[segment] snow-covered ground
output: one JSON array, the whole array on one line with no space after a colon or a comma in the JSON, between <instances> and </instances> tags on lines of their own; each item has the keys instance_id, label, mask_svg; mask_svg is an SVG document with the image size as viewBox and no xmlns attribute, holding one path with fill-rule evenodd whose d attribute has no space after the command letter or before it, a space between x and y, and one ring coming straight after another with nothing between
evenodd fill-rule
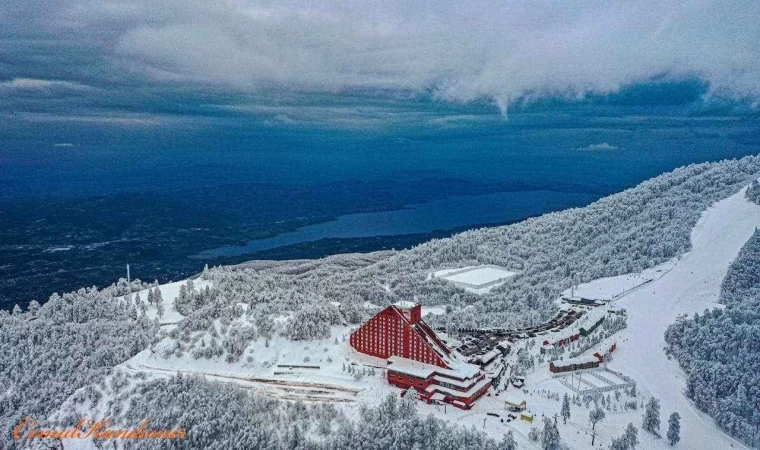
<instances>
[{"instance_id":1,"label":"snow-covered ground","mask_svg":"<svg viewBox=\"0 0 760 450\"><path fill-rule=\"evenodd\" d=\"M163 317L159 319L160 326L174 325L184 317L174 309L173 304L174 300L179 294L180 287L188 282L186 280L159 285L163 301L164 313ZM134 303L138 293L142 302L147 306L146 315L149 319L153 320L156 315L156 306L147 304L148 293L148 289L132 292L132 299ZM192 281L197 290L204 289L212 283L205 280L197 279Z\"/></svg>"},{"instance_id":2,"label":"snow-covered ground","mask_svg":"<svg viewBox=\"0 0 760 450\"><path fill-rule=\"evenodd\" d=\"M701 217L691 234L692 250L681 258L675 267L660 279L620 299L616 304L628 310L628 327L617 336L620 345L615 359L609 366L636 379L642 393L648 393L661 399L663 417L677 410L681 416L681 447L691 449L746 448L719 430L712 419L696 409L683 393L685 385L683 372L675 361L668 360L663 350L665 329L682 314L693 314L715 306L719 296L721 283L732 261L760 223L760 206L746 200L743 191L713 205Z\"/></svg>"},{"instance_id":3,"label":"snow-covered ground","mask_svg":"<svg viewBox=\"0 0 760 450\"><path fill-rule=\"evenodd\" d=\"M657 266L637 273L602 278L576 286L563 292L562 295L568 297L580 297L589 299L610 301L627 294L634 290L663 276L677 264L677 258Z\"/></svg>"},{"instance_id":4,"label":"snow-covered ground","mask_svg":"<svg viewBox=\"0 0 760 450\"><path fill-rule=\"evenodd\" d=\"M684 394L684 375L676 362L668 360L663 351L665 329L681 315L695 313L716 305L722 280L728 267L760 222L760 207L746 200L742 191L714 205L704 212L692 232L692 250L681 258L641 273L601 279L576 287L575 294L604 298L616 297L613 306L627 309L628 327L606 341L617 341L618 347L608 367L633 378L637 384L639 409L626 411L621 405L632 399L622 392L619 400L610 392L613 404L605 419L595 427L597 434L594 448L608 448L612 439L621 435L629 421L640 429L642 413L641 403L653 395L661 400L661 434L666 432L668 414L677 410L681 416L681 449L725 449L746 447L719 430L711 418L696 410ZM187 353L181 357L162 358L159 352L143 351L122 365L123 370L148 372L152 376L169 376L178 372L199 373L215 379L237 383L256 392L285 399L302 399L308 401L330 401L344 409L353 410L363 404L375 404L390 392L397 396L401 391L388 385L378 368L373 375L357 379L343 368L353 364L357 368L381 367L383 362L353 352L344 340L350 331L349 327L332 326L330 338L321 341L293 342L276 336L267 344L261 338L249 347L239 362L230 364L220 360L195 360ZM536 449L540 446L527 439L530 427L542 427L542 416L551 417L560 412L562 396L567 393L572 397L574 393L548 374L547 364L539 364L536 371L526 377L525 393L529 410L536 415L533 424L517 419L507 423L508 413L504 408L505 392L487 394L468 412L449 406L419 405L420 413L434 415L468 427L474 427L497 439L512 429L521 448ZM572 449L590 449L591 433L587 406L571 404L571 419L565 425L559 417L558 426L562 440ZM161 323L171 324L182 318L170 305L179 291L179 282L161 286L166 314ZM639 430L640 445L637 449L665 449L671 446L665 441ZM424 313L437 314L445 307L429 307ZM314 365L320 368L288 368L287 365ZM143 302L147 297L147 290L140 293ZM531 350L535 353L541 345L539 341ZM509 362L513 362L515 354L513 350ZM155 308L149 308L148 314L155 313ZM196 286L205 286L198 280ZM517 390L510 386L508 392Z\"/></svg>"},{"instance_id":5,"label":"snow-covered ground","mask_svg":"<svg viewBox=\"0 0 760 450\"><path fill-rule=\"evenodd\" d=\"M495 265L480 265L478 266L468 266L463 268L439 270L430 274L430 277L444 279L458 285L471 292L479 294L488 292L495 287L501 284L507 279L518 273Z\"/></svg>"},{"instance_id":6,"label":"snow-covered ground","mask_svg":"<svg viewBox=\"0 0 760 450\"><path fill-rule=\"evenodd\" d=\"M760 206L747 201L742 191L713 205L704 212L691 233L692 250L680 258L641 273L597 280L577 287L579 291L609 298L623 291L629 291L613 302L614 307L627 309L628 327L604 342L617 341L618 347L609 368L633 378L637 382L639 409L626 411L618 406L631 398L622 393L620 403L610 394L619 411L606 411L607 417L596 426L597 437L594 448L608 448L612 439L621 435L629 421L639 428L640 450L672 448L665 438L657 439L641 429L643 410L639 404L653 395L661 400L661 435L665 435L669 413L676 411L681 415L681 440L676 447L689 450L744 449L748 447L721 431L710 417L696 409L684 394L685 384L683 372L675 361L668 360L664 352L664 331L683 314L689 315L717 306L721 283L729 266L760 223ZM531 426L541 426L542 416L552 416L561 410L561 398L566 392L572 397L574 393L550 376L544 364L526 378L528 409L536 415L533 425L519 420L506 424L486 413L491 412L505 416L502 400L505 394L480 400L471 411L448 410L446 415L432 406L420 406L423 413L431 412L468 426L474 426L497 438L510 429L514 431L521 448L540 448L526 438ZM586 406L571 405L571 418L565 426L559 418L558 427L563 441L574 449L590 449L591 437ZM641 284L647 278L653 281Z\"/></svg>"}]
</instances>

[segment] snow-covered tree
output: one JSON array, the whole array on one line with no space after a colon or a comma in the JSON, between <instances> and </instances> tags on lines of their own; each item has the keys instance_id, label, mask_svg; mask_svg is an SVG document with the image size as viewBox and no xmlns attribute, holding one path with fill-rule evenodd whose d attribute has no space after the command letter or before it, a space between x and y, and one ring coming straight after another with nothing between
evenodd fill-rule
<instances>
[{"instance_id":1,"label":"snow-covered tree","mask_svg":"<svg viewBox=\"0 0 760 450\"><path fill-rule=\"evenodd\" d=\"M642 428L643 429L649 432L657 435L660 428L660 400L652 396L647 403L643 417Z\"/></svg>"},{"instance_id":2,"label":"snow-covered tree","mask_svg":"<svg viewBox=\"0 0 760 450\"><path fill-rule=\"evenodd\" d=\"M674 412L669 416L668 423L668 428L666 436L671 446L676 444L680 439L680 416L678 412Z\"/></svg>"},{"instance_id":3,"label":"snow-covered tree","mask_svg":"<svg viewBox=\"0 0 760 450\"><path fill-rule=\"evenodd\" d=\"M611 450L628 450L629 448L628 444L625 440L625 436L620 436L622 437L613 438L611 444L609 448Z\"/></svg>"},{"instance_id":4,"label":"snow-covered tree","mask_svg":"<svg viewBox=\"0 0 760 450\"><path fill-rule=\"evenodd\" d=\"M156 313L157 317L161 318L164 316L165 310L162 301L161 303L160 301L155 303L156 305Z\"/></svg>"},{"instance_id":5,"label":"snow-covered tree","mask_svg":"<svg viewBox=\"0 0 760 450\"><path fill-rule=\"evenodd\" d=\"M638 433L638 429L632 424L634 423L629 423L626 428L624 436L626 442L629 448L634 449L639 444Z\"/></svg>"},{"instance_id":6,"label":"snow-covered tree","mask_svg":"<svg viewBox=\"0 0 760 450\"><path fill-rule=\"evenodd\" d=\"M604 410L598 406L594 406L596 407L589 412L589 421L592 425L592 430L595 429L595 425L606 417Z\"/></svg>"},{"instance_id":7,"label":"snow-covered tree","mask_svg":"<svg viewBox=\"0 0 760 450\"><path fill-rule=\"evenodd\" d=\"M28 307L28 311L32 316L36 316L38 311L40 307L40 304L35 300L31 300L29 303Z\"/></svg>"},{"instance_id":8,"label":"snow-covered tree","mask_svg":"<svg viewBox=\"0 0 760 450\"><path fill-rule=\"evenodd\" d=\"M542 450L555 450L559 448L560 444L560 435L555 422L547 417L544 417L544 426L541 438Z\"/></svg>"},{"instance_id":9,"label":"snow-covered tree","mask_svg":"<svg viewBox=\"0 0 760 450\"><path fill-rule=\"evenodd\" d=\"M159 286L156 286L154 289L154 302L157 303L161 303L164 301L163 299L161 290Z\"/></svg>"},{"instance_id":10,"label":"snow-covered tree","mask_svg":"<svg viewBox=\"0 0 760 450\"><path fill-rule=\"evenodd\" d=\"M563 399L561 411L561 414L563 418L564 424L566 424L571 415L569 397L567 393L565 393Z\"/></svg>"},{"instance_id":11,"label":"snow-covered tree","mask_svg":"<svg viewBox=\"0 0 760 450\"><path fill-rule=\"evenodd\" d=\"M499 444L497 450L517 450L517 444L515 440L513 430L509 430L503 437Z\"/></svg>"}]
</instances>

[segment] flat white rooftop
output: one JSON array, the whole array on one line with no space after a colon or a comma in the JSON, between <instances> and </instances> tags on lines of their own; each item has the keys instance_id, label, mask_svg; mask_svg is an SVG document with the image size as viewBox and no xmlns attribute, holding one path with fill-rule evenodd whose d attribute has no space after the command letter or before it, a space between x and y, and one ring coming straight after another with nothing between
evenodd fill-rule
<instances>
[{"instance_id":1,"label":"flat white rooftop","mask_svg":"<svg viewBox=\"0 0 760 450\"><path fill-rule=\"evenodd\" d=\"M450 269L433 272L432 277L444 279L458 285L476 292L485 292L489 289L501 283L518 273L505 268L490 264L488 265L471 266L458 269Z\"/></svg>"}]
</instances>

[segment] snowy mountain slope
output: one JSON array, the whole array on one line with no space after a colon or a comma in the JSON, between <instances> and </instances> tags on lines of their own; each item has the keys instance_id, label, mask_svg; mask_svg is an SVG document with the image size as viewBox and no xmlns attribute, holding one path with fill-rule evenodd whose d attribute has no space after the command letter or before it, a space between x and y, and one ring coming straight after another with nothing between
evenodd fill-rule
<instances>
[{"instance_id":1,"label":"snowy mountain slope","mask_svg":"<svg viewBox=\"0 0 760 450\"><path fill-rule=\"evenodd\" d=\"M639 402L652 395L661 399L662 434L665 430L667 415L674 411L681 413L682 441L678 446L688 449L747 448L720 430L709 417L697 410L683 394L683 374L675 361L668 361L663 350L665 329L682 314L690 314L715 306L725 272L741 247L760 223L760 206L747 202L742 191L713 205L704 212L691 233L692 250L681 258L639 273L595 280L577 287L578 291L608 297L636 287L613 303L616 308L625 308L628 312L628 328L609 339L620 343L610 368L634 378L639 388ZM340 370L344 362L368 363L345 348L345 343L335 345L350 329L336 325L330 338L305 344L276 337L267 348L261 340L253 342L248 352L255 358L253 364L241 362L232 364L189 357L163 359L146 350L122 366L132 372L143 371L162 376L169 376L177 372L203 374L212 379L239 384L255 392L281 399L337 402L350 411L362 404L376 404L385 394L398 392L387 386L381 376L366 377L360 381ZM517 420L507 425L487 413L505 415L502 396L482 398L471 411L447 410L432 405L419 405L421 415L430 414L467 427L475 426L497 440L509 430L514 431L521 448L539 448L527 438L532 425ZM533 389L528 395L529 409L538 416L552 416L559 411L559 402L549 395L571 392L549 376L543 365L528 377L528 386ZM559 425L563 441L573 449L587 448L591 440L586 407L572 405L573 416L567 425ZM609 412L606 421L597 427L596 445L606 448L614 437L620 435L628 422L640 428L642 410ZM327 348L320 358L332 357L332 361L311 359L322 368L315 371L296 371L285 375L274 363L297 364L323 347ZM670 447L665 439L656 439L642 430L639 435L642 449L664 449ZM176 295L176 286L164 296L167 303ZM642 286L640 281L652 279ZM312 388L322 391L315 395Z\"/></svg>"},{"instance_id":2,"label":"snowy mountain slope","mask_svg":"<svg viewBox=\"0 0 760 450\"><path fill-rule=\"evenodd\" d=\"M748 201L742 191L713 205L701 217L691 234L692 250L683 256L674 268L661 278L619 300L615 305L628 309L628 328L617 334L617 340L622 343L610 367L634 377L643 393L652 395L661 399L663 421L673 410L681 414L682 448L701 449L747 448L740 443L719 430L711 418L696 409L683 393L685 386L683 373L676 361L668 360L664 351L664 333L668 325L672 323L682 314L690 315L717 306L721 283L731 262L735 259L740 249L760 224L760 206Z\"/></svg>"},{"instance_id":3,"label":"snowy mountain slope","mask_svg":"<svg viewBox=\"0 0 760 450\"><path fill-rule=\"evenodd\" d=\"M715 306L726 269L760 221L760 207L746 201L742 192L724 198L741 187L746 174L727 163L716 165L714 179L698 173L664 175L657 183L616 196L616 201L531 221L533 228L501 228L498 232L520 233L525 245L512 250L528 250L536 276L543 277L541 295L554 298L574 280L594 280L575 289L600 298L614 298L613 307L628 310L628 328L606 340L620 344L609 367L635 379L640 395L606 392L607 419L596 426L596 448L607 448L629 422L641 428L642 410L633 408L653 395L662 401L660 434L665 434L667 416L674 411L681 413L682 441L677 446L684 449L745 448L718 430L711 418L695 410L683 394L684 376L675 361L668 361L664 353L663 331L680 316ZM431 323L440 314L460 315L472 308L455 288L414 275L429 273L431 262L419 258L404 266L386 255L342 255L322 260L248 264L243 267L212 269L193 282L199 291L211 284L211 295L190 295L181 315L172 304L184 282L161 286L166 314L160 321L163 342L149 349L147 344L107 367L129 373L130 379L171 380L177 372L203 374L208 378L286 406L281 400L305 400L308 404L333 405L354 419L363 406L379 404L388 393L395 397L400 393L384 380L381 371L356 377L347 368L377 364L352 353L343 339L350 329L366 318L365 303L384 305L403 297L437 305L426 310ZM527 373L526 387L529 409L536 414L536 422L506 421L503 394L486 396L469 412L431 405L419 405L421 416L432 414L452 423L473 427L498 440L506 431L514 431L521 448L539 448L527 438L532 427L542 427L542 416L552 417L559 412L561 396L572 391L547 373L548 355L538 356L544 334L535 339L518 340L508 362L514 368L518 347L527 349L539 363ZM588 448L590 442L589 399L575 398L571 420L558 426L563 441L572 449ZM476 252L508 251L486 231L465 236L459 244ZM678 239L690 242L691 251L680 258L663 259L672 253L649 251ZM573 241L580 235L589 239L585 247L558 251L546 242ZM641 449L666 449L670 444L641 431ZM306 333L296 341L287 329L329 324L325 333ZM65 322L69 308L53 301L44 306ZM320 320L289 321L307 306ZM231 331L255 329L257 333L236 342ZM4 319L6 323L39 323L43 320L26 321L26 313ZM646 212L642 217L626 220L631 203ZM577 344L557 357L574 356L585 348ZM206 356L191 353L200 348L213 348L223 351ZM660 224L678 223L676 229L652 225L651 215L659 216ZM587 225L608 223L611 217L622 224L609 224L601 231ZM107 293L95 305L123 299ZM146 316L152 326L156 306L148 306ZM455 244L449 257L461 266ZM593 253L602 244L616 251ZM495 312L506 316L499 303L490 305ZM319 369L288 367L292 365L320 365ZM620 264L637 253L636 264ZM668 199L655 208L647 206L661 198ZM229 360L233 345L241 354ZM143 289L139 294L144 303L148 292ZM637 272L603 278L606 274ZM680 214L670 215L672 208L679 208ZM586 264L578 256L595 260ZM535 311L525 306L523 315ZM590 377L585 382L593 385L597 382ZM627 220L638 224L629 229ZM642 189L648 196L639 199ZM674 184L667 180L683 178ZM428 250L441 243L430 243ZM533 308L546 306L540 301ZM407 272L417 262L419 267Z\"/></svg>"},{"instance_id":4,"label":"snowy mountain slope","mask_svg":"<svg viewBox=\"0 0 760 450\"><path fill-rule=\"evenodd\" d=\"M618 342L618 347L608 367L633 378L637 382L638 396L634 400L640 404L652 396L659 398L661 403L661 436L667 429L667 417L676 410L681 416L681 441L678 448L699 450L736 448L743 449L747 447L721 430L710 417L698 410L684 394L684 375L677 362L668 360L664 350L664 332L680 315L701 312L706 308L723 307L717 303L722 281L730 264L760 223L760 206L747 201L743 190L717 203L704 211L691 233L692 250L677 260L670 261L639 273L603 278L579 285L574 290L598 298L610 298L630 289L611 304L614 309L627 309L628 327L602 342ZM505 415L500 397L481 399L470 412L449 411L446 416L432 407L423 407L423 413L430 412L468 426L475 426L495 438L509 430L513 430L522 448L541 448L527 438L531 425L516 420L507 425L485 415L490 412ZM643 409L625 410L618 407L631 398L624 394L619 401L613 397L617 410L606 410L607 418L596 427L595 448L608 448L613 438L620 436L629 422L639 429L640 449L651 450L672 448L664 437L659 439L641 429ZM567 392L572 398L575 394L550 376L544 363L526 378L528 409L538 417L552 416L560 410L559 398ZM588 408L571 403L572 416L565 426L560 418L558 427L563 441L571 449L588 449L591 442L591 427L588 422ZM594 383L594 377L586 377L584 383Z\"/></svg>"}]
</instances>

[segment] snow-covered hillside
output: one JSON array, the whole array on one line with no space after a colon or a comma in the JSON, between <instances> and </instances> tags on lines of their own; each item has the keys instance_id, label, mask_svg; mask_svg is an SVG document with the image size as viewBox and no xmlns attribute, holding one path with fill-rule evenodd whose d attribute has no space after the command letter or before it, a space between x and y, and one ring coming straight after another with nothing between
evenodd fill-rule
<instances>
[{"instance_id":1,"label":"snow-covered hillside","mask_svg":"<svg viewBox=\"0 0 760 450\"><path fill-rule=\"evenodd\" d=\"M692 250L675 262L669 262L645 272L597 280L578 286L575 291L601 298L611 298L624 291L635 288L612 303L613 308L627 310L627 328L607 340L618 342L618 347L608 367L632 377L637 383L639 398L653 396L661 400L662 434L667 427L666 418L672 412L677 411L681 417L681 447L689 449L711 449L748 448L721 431L710 417L695 408L693 404L685 395L684 375L677 362L669 359L665 353L664 333L668 326L683 316L722 306L717 303L722 281L729 266L745 243L760 224L760 206L746 200L743 190L709 207L701 216L691 234ZM610 443L611 438L621 435L629 421L640 427L642 411L608 414L608 419L597 427L602 442ZM541 368L527 380L529 385L563 394L566 390L544 375ZM665 439L656 439L646 432L640 432L641 448L654 449L669 447ZM568 442L577 441L575 448L587 448L587 440L577 440L560 425L560 433ZM539 400L540 407L550 413L559 407Z\"/></svg>"},{"instance_id":2,"label":"snow-covered hillside","mask_svg":"<svg viewBox=\"0 0 760 450\"><path fill-rule=\"evenodd\" d=\"M760 206L746 200L743 190L709 207L702 215L691 233L692 250L679 259L642 272L592 281L576 287L575 292L607 299L623 294L611 303L612 308L627 310L627 328L606 340L619 343L613 359L607 364L609 368L633 378L637 382L639 404L651 395L661 400L662 436L667 429L667 416L676 411L681 415L681 441L678 446L684 449L711 449L748 448L719 429L711 418L698 410L684 394L684 375L677 362L668 359L664 350L664 331L683 314L688 315L721 305L717 304L721 283L729 266L745 243L760 224ZM474 426L497 438L510 429L514 430L521 448L541 448L527 438L531 425L517 420L505 425L487 413L505 414L502 396L482 399L471 411L465 412L449 409L446 415L436 407L421 406L423 414L429 412L469 426ZM540 365L526 380L528 409L539 417L560 413L560 398L566 393L572 396L573 392L550 377L546 365ZM636 410L608 411L606 419L596 426L596 448L607 448L615 438L623 434L629 421L640 429L643 411L640 407ZM588 408L571 404L571 418L566 426L559 419L558 426L562 440L574 449L588 449L591 442ZM640 448L649 450L671 448L665 438L656 438L647 432L639 431Z\"/></svg>"},{"instance_id":3,"label":"snow-covered hillside","mask_svg":"<svg viewBox=\"0 0 760 450\"><path fill-rule=\"evenodd\" d=\"M636 379L642 391L661 398L663 413L678 411L681 416L683 448L706 449L743 448L745 447L719 430L711 418L696 409L684 394L684 375L677 362L667 359L664 350L664 334L667 327L683 314L690 315L716 306L722 281L729 266L745 243L760 224L760 206L746 200L743 191L717 203L705 212L692 232L692 250L681 258L677 265L663 277L621 299L618 303L628 311L628 327L617 336L621 343L618 354L610 367L623 371Z\"/></svg>"},{"instance_id":4,"label":"snow-covered hillside","mask_svg":"<svg viewBox=\"0 0 760 450\"><path fill-rule=\"evenodd\" d=\"M717 428L711 418L698 411L684 395L683 374L677 364L665 357L663 335L665 329L681 315L694 313L716 305L721 282L729 265L745 242L760 223L760 206L747 201L743 191L717 203L704 212L691 233L692 250L684 256L643 272L596 280L577 286L573 291L598 298L613 298L612 308L627 310L628 327L605 341L618 343L618 348L608 368L632 378L637 383L638 396L633 400L641 405L650 395L660 399L664 434L666 416L676 410L681 416L681 449L747 448ZM382 362L354 353L342 339L350 332L350 327L333 325L330 338L301 344L277 336L265 345L263 339L253 343L246 354L251 357L234 363L193 359L189 356L163 358L156 352L144 351L121 366L130 372L148 372L154 376L167 377L177 373L206 375L209 379L235 383L260 394L282 399L337 403L346 411L354 411L364 404L377 404L386 395L399 392L387 385L382 376ZM420 414L431 414L454 423L477 428L497 440L511 429L522 448L540 448L528 438L532 426L540 427L540 417L554 417L560 410L562 395L573 392L549 376L546 365L541 363L526 379L528 408L537 418L534 424L518 420L503 422L508 413L504 410L504 398L521 390L509 387L506 393L492 394L481 399L470 412L447 407L419 404ZM618 436L622 435L628 422L641 427L642 409L628 410L621 407L629 398L624 394L607 413L607 418L595 427L597 448L605 448ZM588 448L591 441L591 430L587 417L589 409L584 405L572 403L569 423L557 423L563 441L575 450ZM640 431L641 449L664 449L670 447L666 440ZM177 283L162 288L168 305L178 293ZM348 366L368 372L366 376L356 378L346 370ZM317 368L286 367L290 365L309 365Z\"/></svg>"},{"instance_id":5,"label":"snow-covered hillside","mask_svg":"<svg viewBox=\"0 0 760 450\"><path fill-rule=\"evenodd\" d=\"M6 368L0 381L2 425L8 431L22 414L51 419L53 425L64 426L79 416L112 414L127 427L141 414L162 418L169 427L186 418L207 431L219 411L218 398L250 397L253 404L236 403L236 411L276 409L279 418L320 413L327 404L329 421L307 421L294 432L284 418L269 430L271 439L281 443L299 433L324 444L330 432L367 425L391 409L385 402L401 393L384 381L384 362L355 353L347 343L350 332L383 307L401 300L422 303L425 320L448 331L440 336L454 347L472 342L472 329L486 326L500 341L511 340L511 352L497 363L508 371L469 411L429 403L416 406L422 416L433 415L448 424L475 428L478 441L472 448L493 450L505 433L512 432L521 448L540 448L535 438L548 418L556 421L561 440L571 449L608 448L631 426L641 429L645 403L653 396L661 401L661 435L666 434L668 414L677 411L681 417L681 449L744 448L718 428L712 419L694 408L684 394L684 372L663 352L665 328L682 317L715 306L727 268L760 223L760 206L747 201L741 188L756 176L760 160L752 159L696 166L673 172L588 207L545 216L509 226L474 231L405 251L331 256L320 260L262 261L206 270L196 278L160 286L162 306L146 302L149 291L156 298L156 286L136 282L129 288L124 281L105 289L83 289L0 317L0 367L22 368L18 374ZM434 271L500 262L518 272L488 292L477 296L447 281L428 276ZM180 402L167 412L147 399L167 387L191 390L205 401L203 412L186 412ZM505 398L524 396L533 423L505 411ZM574 373L570 364L604 354L616 344L612 359ZM668 441L641 430L638 449L666 449ZM567 295L609 301L604 307L561 299ZM607 416L593 426L589 421L589 412L598 408ZM508 375L524 376L525 385L521 390L508 382ZM569 400L567 422L559 415L566 393ZM381 442L382 432L368 441L347 440L343 443ZM124 300L131 288L134 305ZM328 434L314 435L317 425ZM132 405L130 396L143 399Z\"/></svg>"}]
</instances>

